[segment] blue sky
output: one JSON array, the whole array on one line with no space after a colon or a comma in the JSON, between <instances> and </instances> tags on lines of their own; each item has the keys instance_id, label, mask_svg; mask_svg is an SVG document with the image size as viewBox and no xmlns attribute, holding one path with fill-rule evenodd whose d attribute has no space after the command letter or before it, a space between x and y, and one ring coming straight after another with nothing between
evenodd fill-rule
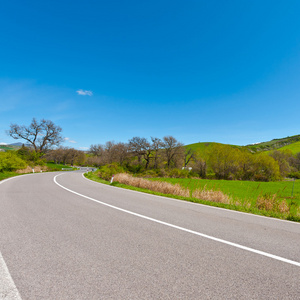
<instances>
[{"instance_id":1,"label":"blue sky","mask_svg":"<svg viewBox=\"0 0 300 300\"><path fill-rule=\"evenodd\" d=\"M110 140L125 142L134 136L146 137L172 135L185 144L199 142L217 142L244 145L292 135L300 134L300 17L300 1L235 0L217 1L136 0L116 1L87 0L83 1L55 0L35 1L11 0L0 4L0 143L18 142L5 134L11 123L29 125L33 117L49 119L63 128L63 134L66 139L65 146L81 149Z\"/></svg>"}]
</instances>

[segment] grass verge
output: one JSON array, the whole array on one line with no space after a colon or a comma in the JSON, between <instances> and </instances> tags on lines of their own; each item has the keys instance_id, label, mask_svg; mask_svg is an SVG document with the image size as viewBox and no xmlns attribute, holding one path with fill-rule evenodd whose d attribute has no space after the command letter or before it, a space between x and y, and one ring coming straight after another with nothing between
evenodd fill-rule
<instances>
[{"instance_id":1,"label":"grass verge","mask_svg":"<svg viewBox=\"0 0 300 300\"><path fill-rule=\"evenodd\" d=\"M299 207L296 202L295 206L290 205L288 210L286 209L287 203L281 202L273 207L279 208L270 210L268 204L270 197L259 197L260 202L256 203L256 201L244 201L242 200L238 201L235 199L229 198L225 197L223 201L227 203L217 202L210 200L206 200L197 198L199 197L203 197L203 194L198 190L199 195L195 195L195 191L197 191L197 188L189 192L193 194L189 197L179 196L180 195L167 194L156 191L150 190L142 187L138 187L114 181L111 185L109 181L104 180L97 175L97 172L94 173L90 172L83 175L87 178L101 183L118 187L142 192L165 197L173 198L186 201L233 210L265 216L293 221L300 222L300 212ZM271 197L271 201L276 201L278 202L278 198ZM208 192L212 191L204 188L204 192ZM217 196L223 199L224 194Z\"/></svg>"},{"instance_id":2,"label":"grass verge","mask_svg":"<svg viewBox=\"0 0 300 300\"><path fill-rule=\"evenodd\" d=\"M8 178L20 175L21 174L19 174L15 172L0 172L0 181Z\"/></svg>"},{"instance_id":3,"label":"grass verge","mask_svg":"<svg viewBox=\"0 0 300 300\"><path fill-rule=\"evenodd\" d=\"M15 172L7 172L9 171L0 172L0 181L8 178L25 174L29 174L32 173L32 169L31 167L27 167L27 169L22 170L18 170ZM70 168L70 167L65 165L59 164L48 163L46 164L47 170L43 170L43 172L47 172L62 171L62 168ZM40 172L40 169L37 167L35 167L35 172ZM73 168L73 170L76 170L76 168Z\"/></svg>"}]
</instances>

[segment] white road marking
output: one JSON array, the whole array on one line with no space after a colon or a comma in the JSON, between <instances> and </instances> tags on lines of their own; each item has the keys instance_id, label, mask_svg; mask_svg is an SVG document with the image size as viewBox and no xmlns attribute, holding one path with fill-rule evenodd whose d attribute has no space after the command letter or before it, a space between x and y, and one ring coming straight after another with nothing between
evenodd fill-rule
<instances>
[{"instance_id":1,"label":"white road marking","mask_svg":"<svg viewBox=\"0 0 300 300\"><path fill-rule=\"evenodd\" d=\"M151 197L155 197L165 199L172 201L183 202L189 205L192 205L203 206L207 208L225 211L232 213L241 214L248 216L267 219L274 221L289 223L295 225L299 225L300 227L300 223L293 221L264 216L262 215L258 215L240 211L214 206L207 205L199 203L181 200L174 198L163 196L148 193L129 189L119 187L94 181L84 176L85 173L82 173L82 177L86 180L107 187L116 189L120 189L135 193L150 195Z\"/></svg>"},{"instance_id":2,"label":"white road marking","mask_svg":"<svg viewBox=\"0 0 300 300\"><path fill-rule=\"evenodd\" d=\"M21 297L18 291L10 274L6 264L0 251L0 299L3 300L21 300Z\"/></svg>"},{"instance_id":3,"label":"white road marking","mask_svg":"<svg viewBox=\"0 0 300 300\"><path fill-rule=\"evenodd\" d=\"M169 223L162 221L143 215L124 209L114 206L87 196L74 191L65 187L57 182L56 178L63 174L57 174L53 179L56 184L62 188L72 193L87 199L122 212L160 224L173 228L186 232L199 236L218 242L224 244L244 250L250 252L280 261L296 266L300 267L300 262L293 261L285 258L252 248L235 243L218 238L208 235L195 231Z\"/></svg>"}]
</instances>

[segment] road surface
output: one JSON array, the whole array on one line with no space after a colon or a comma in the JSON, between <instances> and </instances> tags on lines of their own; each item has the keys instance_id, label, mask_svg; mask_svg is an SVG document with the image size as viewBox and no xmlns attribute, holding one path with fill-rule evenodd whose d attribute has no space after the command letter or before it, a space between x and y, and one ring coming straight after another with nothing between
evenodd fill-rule
<instances>
[{"instance_id":1,"label":"road surface","mask_svg":"<svg viewBox=\"0 0 300 300\"><path fill-rule=\"evenodd\" d=\"M105 299L300 299L300 224L231 211L117 188L97 183L86 179L81 171L72 172L35 174L16 177L0 182L0 299Z\"/></svg>"}]
</instances>

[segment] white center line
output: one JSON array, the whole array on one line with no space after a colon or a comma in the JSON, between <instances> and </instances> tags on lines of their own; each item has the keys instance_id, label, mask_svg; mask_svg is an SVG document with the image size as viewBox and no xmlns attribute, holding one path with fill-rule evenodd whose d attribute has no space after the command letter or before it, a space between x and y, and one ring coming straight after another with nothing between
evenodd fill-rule
<instances>
[{"instance_id":1,"label":"white center line","mask_svg":"<svg viewBox=\"0 0 300 300\"><path fill-rule=\"evenodd\" d=\"M141 218L160 224L173 228L186 232L199 236L221 243L234 247L250 252L264 256L293 265L300 267L300 262L293 261L285 258L252 248L248 247L235 243L221 239L192 230L159 220L140 214L127 210L114 206L87 196L74 191L65 187L57 182L56 178L63 174L58 174L53 179L56 184L62 188L72 193L87 199L122 212L133 215L137 217Z\"/></svg>"}]
</instances>

